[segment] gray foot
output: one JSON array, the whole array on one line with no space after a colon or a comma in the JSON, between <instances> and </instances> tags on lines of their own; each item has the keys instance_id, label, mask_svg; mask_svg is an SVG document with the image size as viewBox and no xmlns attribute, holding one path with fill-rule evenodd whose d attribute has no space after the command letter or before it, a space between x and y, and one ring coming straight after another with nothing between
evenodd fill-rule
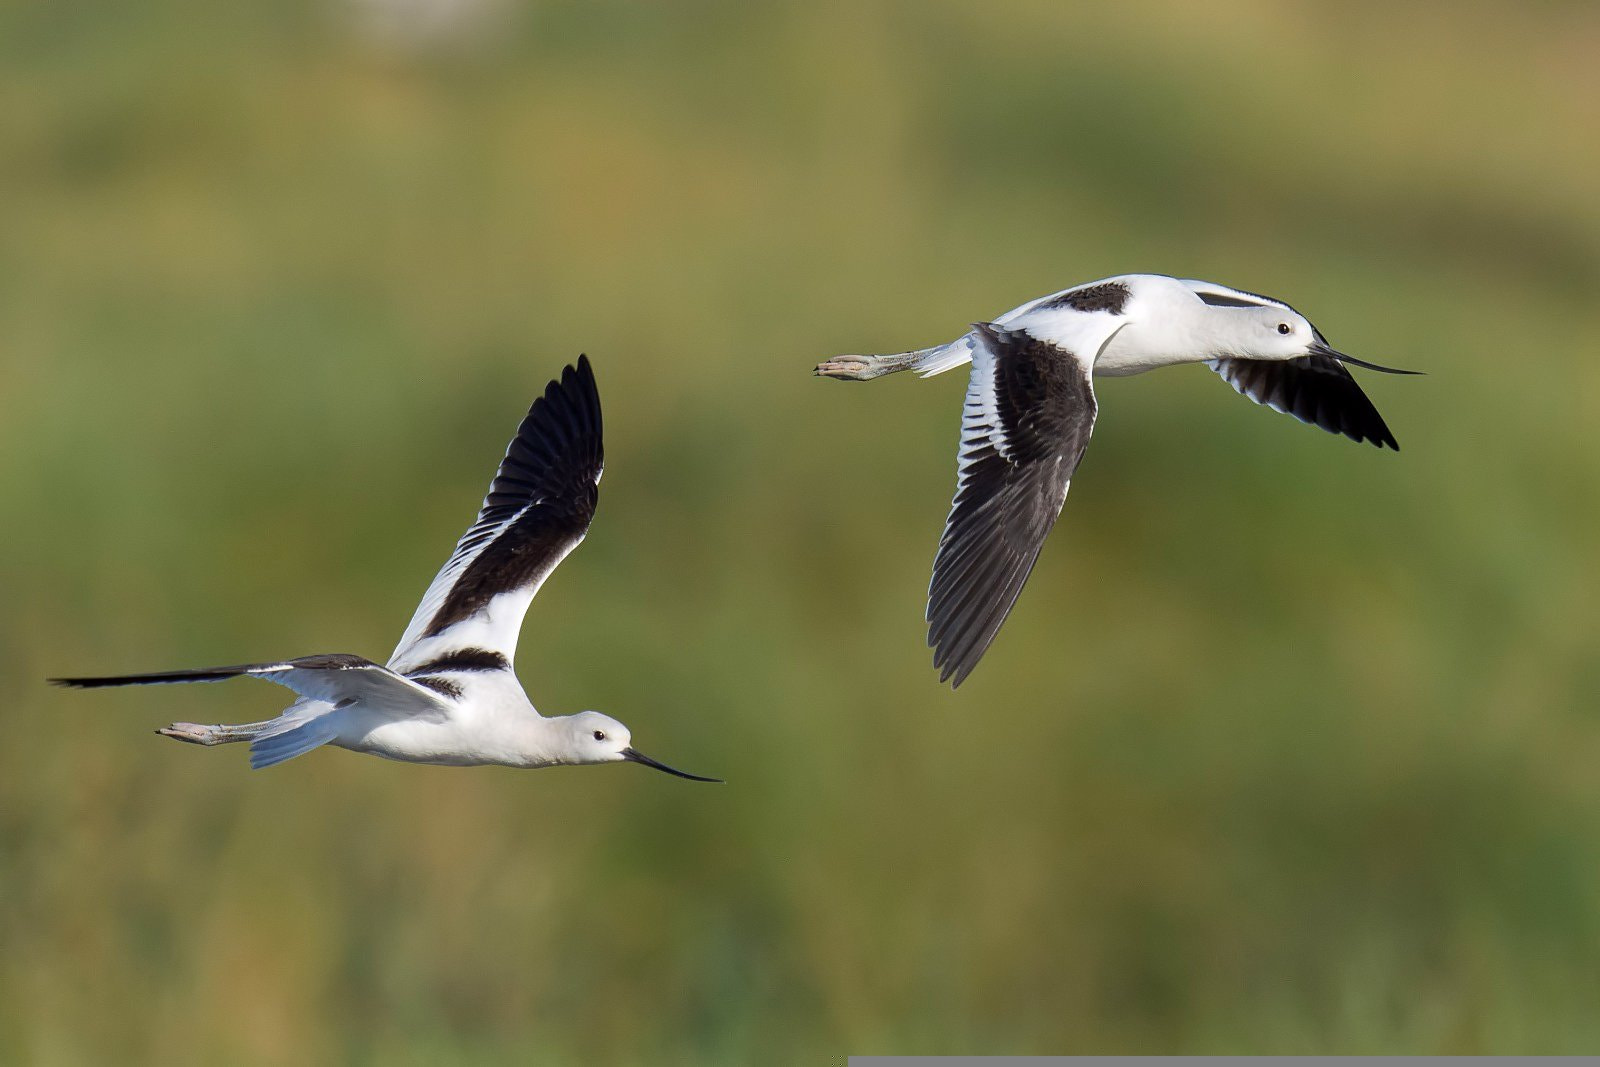
<instances>
[{"instance_id":1,"label":"gray foot","mask_svg":"<svg viewBox=\"0 0 1600 1067\"><path fill-rule=\"evenodd\" d=\"M817 365L814 372L818 376L851 381L865 381L909 368L912 362L910 354L885 355L843 355Z\"/></svg>"},{"instance_id":2,"label":"gray foot","mask_svg":"<svg viewBox=\"0 0 1600 1067\"><path fill-rule=\"evenodd\" d=\"M157 730L158 734L189 743L211 746L232 739L223 735L221 728L190 723L175 723Z\"/></svg>"}]
</instances>

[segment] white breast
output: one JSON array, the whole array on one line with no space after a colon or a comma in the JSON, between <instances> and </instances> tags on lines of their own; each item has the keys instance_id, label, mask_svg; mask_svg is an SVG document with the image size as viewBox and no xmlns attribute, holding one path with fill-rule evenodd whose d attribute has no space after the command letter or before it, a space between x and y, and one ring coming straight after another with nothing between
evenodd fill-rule
<instances>
[{"instance_id":1,"label":"white breast","mask_svg":"<svg viewBox=\"0 0 1600 1067\"><path fill-rule=\"evenodd\" d=\"M1102 350L1093 367L1093 375L1103 377L1129 376L1176 363L1196 361L1182 358L1173 358L1170 349L1163 350L1148 343L1150 331L1143 331L1131 324L1110 340Z\"/></svg>"},{"instance_id":2,"label":"white breast","mask_svg":"<svg viewBox=\"0 0 1600 1067\"><path fill-rule=\"evenodd\" d=\"M554 761L549 757L551 721L538 715L510 671L461 672L446 676L463 690L450 714L441 721L424 721L414 717L396 718L356 706L333 713L345 717L333 745L400 761L447 765L497 764L524 767L545 765Z\"/></svg>"}]
</instances>

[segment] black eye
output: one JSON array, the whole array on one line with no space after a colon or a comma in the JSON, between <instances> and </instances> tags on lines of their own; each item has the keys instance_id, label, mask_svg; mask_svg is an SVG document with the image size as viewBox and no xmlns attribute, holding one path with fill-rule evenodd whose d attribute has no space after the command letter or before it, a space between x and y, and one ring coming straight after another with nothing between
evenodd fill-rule
<instances>
[{"instance_id":1,"label":"black eye","mask_svg":"<svg viewBox=\"0 0 1600 1067\"><path fill-rule=\"evenodd\" d=\"M596 741L605 741L605 735L603 731L597 730L592 734Z\"/></svg>"},{"instance_id":2,"label":"black eye","mask_svg":"<svg viewBox=\"0 0 1600 1067\"><path fill-rule=\"evenodd\" d=\"M1282 335L1287 335L1292 332L1292 328L1290 324L1286 323L1279 323L1276 330Z\"/></svg>"}]
</instances>

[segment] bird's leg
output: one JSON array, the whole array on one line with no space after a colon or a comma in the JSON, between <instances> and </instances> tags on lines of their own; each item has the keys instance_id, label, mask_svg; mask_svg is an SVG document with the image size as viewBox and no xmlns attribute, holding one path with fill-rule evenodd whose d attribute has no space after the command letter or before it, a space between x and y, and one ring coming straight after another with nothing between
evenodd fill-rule
<instances>
[{"instance_id":1,"label":"bird's leg","mask_svg":"<svg viewBox=\"0 0 1600 1067\"><path fill-rule=\"evenodd\" d=\"M817 365L814 372L818 376L830 377L838 380L865 381L911 368L920 354L914 351L889 355L843 355Z\"/></svg>"},{"instance_id":2,"label":"bird's leg","mask_svg":"<svg viewBox=\"0 0 1600 1067\"><path fill-rule=\"evenodd\" d=\"M203 725L183 722L173 724L157 730L158 734L189 743L207 746L251 740L263 724L257 723L237 725Z\"/></svg>"}]
</instances>

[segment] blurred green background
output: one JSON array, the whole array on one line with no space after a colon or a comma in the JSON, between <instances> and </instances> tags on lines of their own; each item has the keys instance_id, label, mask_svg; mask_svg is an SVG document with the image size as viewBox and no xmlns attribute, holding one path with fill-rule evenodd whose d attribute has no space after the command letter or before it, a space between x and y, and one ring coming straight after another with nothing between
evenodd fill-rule
<instances>
[{"instance_id":1,"label":"blurred green background","mask_svg":"<svg viewBox=\"0 0 1600 1067\"><path fill-rule=\"evenodd\" d=\"M155 1L0 7L0 509L0 679L0 1058L8 1062L821 1063L856 1053L1594 1052L1600 1044L1600 675L1594 591L1600 587L1600 10L1591 4L729 3L222 5ZM1201 367L1100 383L1101 421L1062 522L999 642L959 694L936 685L919 621L928 571L951 491L963 374L845 386L809 376L819 358L939 343L1031 296L1126 270L1200 277L1286 297L1352 355L1430 372L1417 380L1360 375L1405 451L1359 447L1247 403ZM153 737L168 720L257 720L287 702L263 685L71 694L44 686L46 675L168 668L335 650L384 657L462 527L526 404L580 350L594 358L606 408L608 467L597 525L529 613L518 668L541 709L615 713L650 754L729 783L702 787L630 767L530 773L403 766L329 750L256 774L238 747L206 752Z\"/></svg>"}]
</instances>

